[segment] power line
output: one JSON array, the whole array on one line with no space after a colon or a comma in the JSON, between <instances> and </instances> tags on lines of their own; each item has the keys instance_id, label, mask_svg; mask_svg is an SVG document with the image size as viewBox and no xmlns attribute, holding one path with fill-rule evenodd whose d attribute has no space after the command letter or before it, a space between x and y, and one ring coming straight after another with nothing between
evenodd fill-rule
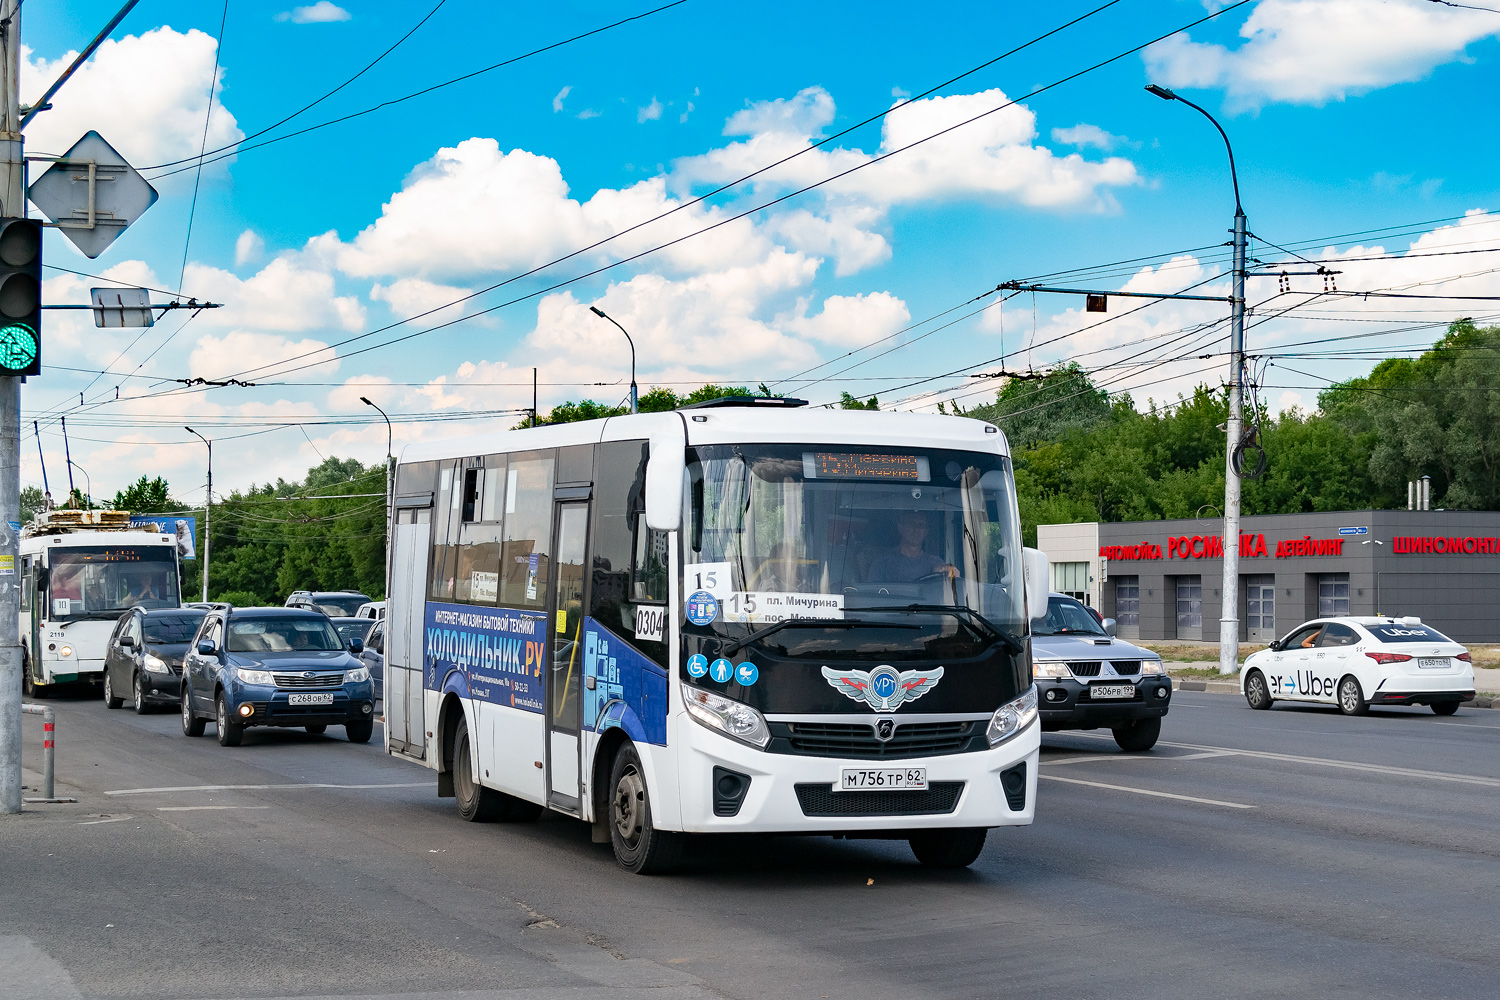
<instances>
[{"instance_id":1,"label":"power line","mask_svg":"<svg viewBox=\"0 0 1500 1000\"><path fill-rule=\"evenodd\" d=\"M211 74L202 140L200 146L200 155L194 182L193 194L187 223L183 257L177 294L180 296L185 277L193 225L203 166L201 154L206 145L217 88L217 75L221 57L229 0L224 0L219 31L216 40L213 68Z\"/></svg>"}]
</instances>

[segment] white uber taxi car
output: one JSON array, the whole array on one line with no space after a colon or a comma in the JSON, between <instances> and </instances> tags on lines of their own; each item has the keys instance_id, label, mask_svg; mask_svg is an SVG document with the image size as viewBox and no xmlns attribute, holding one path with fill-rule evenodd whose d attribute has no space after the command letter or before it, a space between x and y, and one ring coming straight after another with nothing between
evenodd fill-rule
<instances>
[{"instance_id":1,"label":"white uber taxi car","mask_svg":"<svg viewBox=\"0 0 1500 1000\"><path fill-rule=\"evenodd\" d=\"M1371 705L1429 705L1438 715L1452 715L1463 702L1475 698L1475 678L1468 650L1415 617L1338 617L1309 621L1265 649L1249 656L1240 671L1240 689L1252 709L1267 709L1277 700L1337 704L1345 715L1363 715Z\"/></svg>"}]
</instances>

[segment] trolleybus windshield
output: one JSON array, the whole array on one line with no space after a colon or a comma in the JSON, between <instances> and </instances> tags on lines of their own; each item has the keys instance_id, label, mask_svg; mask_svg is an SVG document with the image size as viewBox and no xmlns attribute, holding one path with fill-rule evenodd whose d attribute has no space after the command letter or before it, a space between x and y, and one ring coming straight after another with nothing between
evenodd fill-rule
<instances>
[{"instance_id":1,"label":"trolleybus windshield","mask_svg":"<svg viewBox=\"0 0 1500 1000\"><path fill-rule=\"evenodd\" d=\"M180 606L175 551L171 546L119 546L55 547L48 551L49 574L47 584L49 617L54 620L115 616L133 607L164 608Z\"/></svg>"},{"instance_id":2,"label":"trolleybus windshield","mask_svg":"<svg viewBox=\"0 0 1500 1000\"><path fill-rule=\"evenodd\" d=\"M767 632L764 640L783 656L829 659L883 656L890 658L974 655L996 641L995 629L1010 635L1025 634L1019 524L1010 496L1010 465L1004 456L948 450L776 445L700 446L689 453L691 493L684 561L684 595L712 595L715 615L705 627L738 640L785 619L816 619L819 623ZM916 628L888 627L898 621Z\"/></svg>"}]
</instances>

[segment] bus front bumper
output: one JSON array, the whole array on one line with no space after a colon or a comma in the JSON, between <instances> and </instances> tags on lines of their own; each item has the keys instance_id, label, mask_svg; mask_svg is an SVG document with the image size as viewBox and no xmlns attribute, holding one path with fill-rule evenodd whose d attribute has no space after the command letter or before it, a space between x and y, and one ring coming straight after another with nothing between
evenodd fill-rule
<instances>
[{"instance_id":1,"label":"bus front bumper","mask_svg":"<svg viewBox=\"0 0 1500 1000\"><path fill-rule=\"evenodd\" d=\"M1037 721L1004 744L984 751L890 760L853 759L764 752L720 735L684 718L677 731L683 736L678 757L682 828L688 832L720 832L875 835L934 828L967 828L1029 825L1034 818L1041 725ZM929 790L836 791L844 769L925 769ZM749 779L736 807L715 789L728 772L730 785Z\"/></svg>"}]
</instances>

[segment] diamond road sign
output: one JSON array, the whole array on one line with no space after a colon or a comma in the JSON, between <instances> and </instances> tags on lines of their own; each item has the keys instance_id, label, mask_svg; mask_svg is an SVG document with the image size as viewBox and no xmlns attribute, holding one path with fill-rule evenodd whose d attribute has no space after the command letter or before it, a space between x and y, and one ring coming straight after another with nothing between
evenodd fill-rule
<instances>
[{"instance_id":1,"label":"diamond road sign","mask_svg":"<svg viewBox=\"0 0 1500 1000\"><path fill-rule=\"evenodd\" d=\"M159 194L128 162L95 131L90 131L28 188L28 197L88 258L96 258L157 200Z\"/></svg>"}]
</instances>

